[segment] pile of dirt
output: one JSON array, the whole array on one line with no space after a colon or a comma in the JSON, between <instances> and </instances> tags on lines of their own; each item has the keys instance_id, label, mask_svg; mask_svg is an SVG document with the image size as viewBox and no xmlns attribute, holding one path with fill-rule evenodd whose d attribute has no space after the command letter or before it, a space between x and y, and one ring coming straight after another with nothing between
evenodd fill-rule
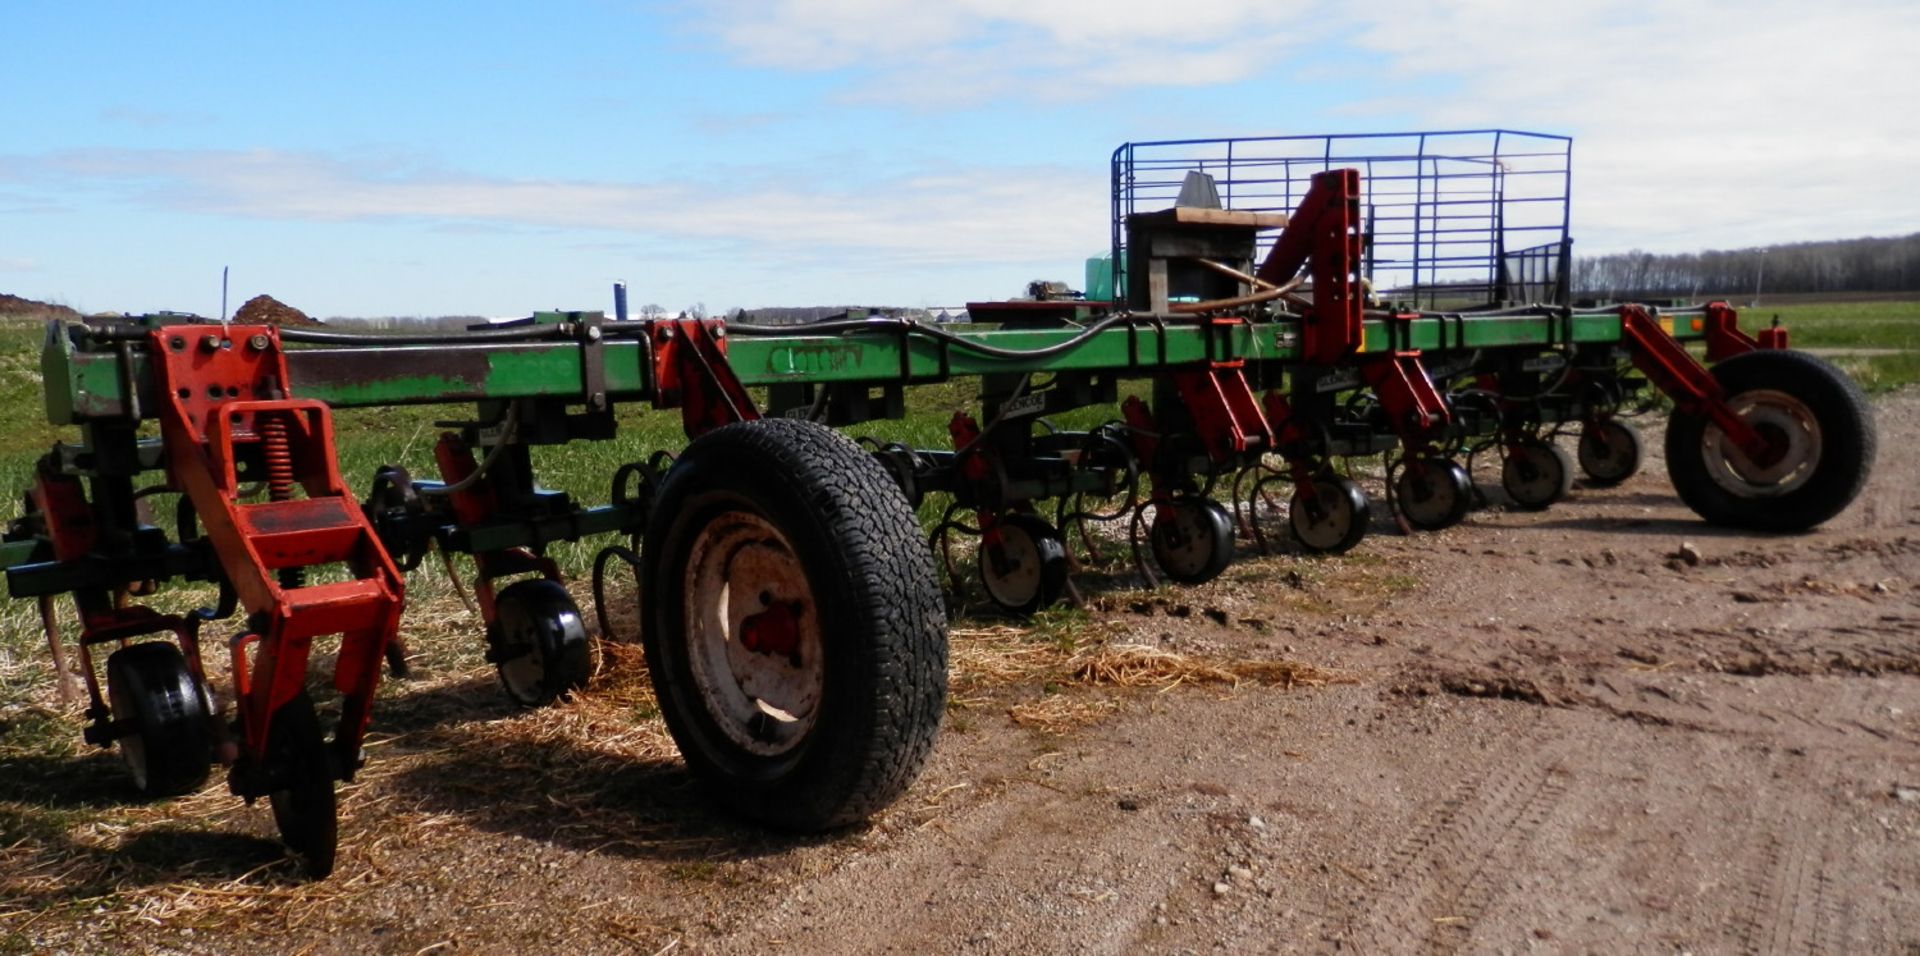
<instances>
[{"instance_id":1,"label":"pile of dirt","mask_svg":"<svg viewBox=\"0 0 1920 956\"><path fill-rule=\"evenodd\" d=\"M81 318L81 314L70 307L42 302L9 294L0 294L0 316L51 321L59 319L74 320Z\"/></svg>"},{"instance_id":2,"label":"pile of dirt","mask_svg":"<svg viewBox=\"0 0 1920 956\"><path fill-rule=\"evenodd\" d=\"M240 324L267 325L282 327L309 327L323 325L320 321L312 318L300 310L282 303L268 295L262 294L248 300L234 314L233 321Z\"/></svg>"}]
</instances>

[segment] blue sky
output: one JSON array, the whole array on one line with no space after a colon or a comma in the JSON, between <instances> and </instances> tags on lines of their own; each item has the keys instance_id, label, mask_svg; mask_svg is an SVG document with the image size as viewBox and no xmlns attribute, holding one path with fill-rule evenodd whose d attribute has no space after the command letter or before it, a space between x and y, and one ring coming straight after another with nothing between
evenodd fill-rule
<instances>
[{"instance_id":1,"label":"blue sky","mask_svg":"<svg viewBox=\"0 0 1920 956\"><path fill-rule=\"evenodd\" d=\"M517 314L540 308L609 308L613 280L667 309L838 303L933 305L1016 295L1031 278L1079 279L1084 258L1107 244L1107 156L1125 140L1502 126L1575 136L1573 231L1581 251L1682 250L1920 230L1919 5L1909 0L1782 2L1464 0L1087 2L1047 0L449 3L0 3L9 38L0 104L0 290L93 310L218 312L220 267L231 266L234 302L264 291L316 315Z\"/></svg>"}]
</instances>

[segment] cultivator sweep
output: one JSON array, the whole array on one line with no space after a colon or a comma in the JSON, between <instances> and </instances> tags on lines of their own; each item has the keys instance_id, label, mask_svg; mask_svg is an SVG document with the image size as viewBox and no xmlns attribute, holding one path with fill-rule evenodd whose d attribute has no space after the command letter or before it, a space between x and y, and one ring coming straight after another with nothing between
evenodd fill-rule
<instances>
[{"instance_id":1,"label":"cultivator sweep","mask_svg":"<svg viewBox=\"0 0 1920 956\"><path fill-rule=\"evenodd\" d=\"M1500 132L1128 144L1113 158L1116 300L976 303L968 329L882 318L774 328L689 319L632 321L595 312L548 313L467 334L371 336L214 323L174 314L50 326L43 360L50 418L81 433L46 456L3 548L11 594L39 599L55 655L63 655L53 598L74 596L90 743L119 746L141 791L158 796L196 788L218 760L237 796L269 798L283 836L316 876L333 865L334 783L355 773L383 658L396 667L405 572L433 549L472 556L489 657L514 702L539 707L585 686L592 634L547 546L612 535L594 563L595 613L606 628L604 572L616 560L637 570L644 650L667 725L695 774L738 813L775 826L811 831L856 821L898 797L928 754L944 705L947 597L965 590L968 553L989 602L1027 615L1069 595L1076 568L1124 545L1140 578L1199 584L1226 568L1240 539L1269 548L1267 521L1282 514L1299 549L1336 554L1357 546L1372 524L1372 501L1345 461L1381 455L1386 509L1403 529L1439 530L1462 520L1477 497L1470 467L1491 452L1515 507L1545 509L1568 495L1577 467L1589 485L1615 485L1640 467L1642 438L1619 414L1652 385L1674 400L1665 457L1680 498L1711 523L1770 531L1805 530L1839 513L1863 486L1874 452L1873 423L1856 387L1822 361L1786 349L1785 330L1742 333L1731 308L1571 307L1566 296L1568 141ZM435 447L435 481L384 466L363 501L350 495L336 465L331 409L429 403L473 405ZM620 467L606 504L588 507L536 484L529 447L613 439L617 404L679 410L690 445ZM834 428L902 416L906 388L977 378L979 407L954 410L943 449L846 437ZM162 581L217 581L218 606L172 616L141 603ZM329 738L306 680L314 640L338 634ZM210 623L227 635L232 691L212 692L199 639ZM173 529L155 527L145 505L156 493L179 496ZM91 655L110 643L103 693ZM930 540L913 511L933 501Z\"/></svg>"}]
</instances>

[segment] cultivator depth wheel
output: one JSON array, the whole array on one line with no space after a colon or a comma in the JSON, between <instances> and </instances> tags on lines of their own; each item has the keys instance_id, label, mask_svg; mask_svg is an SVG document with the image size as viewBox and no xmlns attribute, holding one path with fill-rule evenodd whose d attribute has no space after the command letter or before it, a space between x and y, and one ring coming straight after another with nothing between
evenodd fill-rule
<instances>
[{"instance_id":1,"label":"cultivator depth wheel","mask_svg":"<svg viewBox=\"0 0 1920 956\"><path fill-rule=\"evenodd\" d=\"M1637 473L1642 464L1644 443L1638 429L1629 423L1615 419L1605 419L1584 424L1577 443L1577 459L1586 484L1593 487L1610 487L1618 485Z\"/></svg>"},{"instance_id":2,"label":"cultivator depth wheel","mask_svg":"<svg viewBox=\"0 0 1920 956\"><path fill-rule=\"evenodd\" d=\"M1761 455L1749 455L1734 444L1718 425L1705 416L1676 411L1669 424L1666 442L1669 475L1679 496L1702 517L1715 524L1767 531L1800 531L1816 526L1842 511L1863 489L1875 455L1877 440L1873 419L1858 386L1828 363L1805 353L1780 350L1760 350L1738 355L1715 366L1711 373L1725 390L1727 408L1758 433L1767 446Z\"/></svg>"},{"instance_id":3,"label":"cultivator depth wheel","mask_svg":"<svg viewBox=\"0 0 1920 956\"><path fill-rule=\"evenodd\" d=\"M288 848L300 858L303 870L313 879L321 879L332 873L337 849L337 812L332 753L327 745L312 702L303 692L282 706L272 717L265 772L271 788L268 797L278 831Z\"/></svg>"},{"instance_id":4,"label":"cultivator depth wheel","mask_svg":"<svg viewBox=\"0 0 1920 956\"><path fill-rule=\"evenodd\" d=\"M1464 467L1457 462L1443 457L1434 456L1405 464L1400 471L1395 487L1397 508L1413 528L1430 531L1441 530L1459 523L1468 512L1472 497L1471 481Z\"/></svg>"},{"instance_id":5,"label":"cultivator depth wheel","mask_svg":"<svg viewBox=\"0 0 1920 956\"><path fill-rule=\"evenodd\" d=\"M1371 517L1368 497L1358 483L1344 477L1315 478L1297 486L1291 498L1289 523L1296 540L1308 552L1336 554L1350 550L1364 538Z\"/></svg>"},{"instance_id":6,"label":"cultivator depth wheel","mask_svg":"<svg viewBox=\"0 0 1920 956\"><path fill-rule=\"evenodd\" d=\"M489 658L494 661L504 689L517 704L528 708L545 706L585 685L591 671L589 636L580 609L562 584L545 578L515 582L496 596L496 619L489 629Z\"/></svg>"},{"instance_id":7,"label":"cultivator depth wheel","mask_svg":"<svg viewBox=\"0 0 1920 956\"><path fill-rule=\"evenodd\" d=\"M1149 532L1149 541L1155 561L1171 580L1184 584L1201 584L1216 578L1231 562L1234 546L1234 527L1231 513L1217 501L1201 498L1182 498L1159 505Z\"/></svg>"},{"instance_id":8,"label":"cultivator depth wheel","mask_svg":"<svg viewBox=\"0 0 1920 956\"><path fill-rule=\"evenodd\" d=\"M1502 487L1517 506L1524 510L1543 510L1564 499L1571 491L1573 476L1572 463L1565 451L1550 441L1531 439L1509 448L1502 469Z\"/></svg>"},{"instance_id":9,"label":"cultivator depth wheel","mask_svg":"<svg viewBox=\"0 0 1920 956\"><path fill-rule=\"evenodd\" d=\"M644 543L644 576L654 597L643 609L645 651L664 717L690 768L727 806L751 819L792 830L813 831L855 822L897 798L924 762L942 714L946 682L945 617L930 555L921 544L911 510L890 473L849 440L819 424L789 419L765 419L723 426L697 439L666 474Z\"/></svg>"},{"instance_id":10,"label":"cultivator depth wheel","mask_svg":"<svg viewBox=\"0 0 1920 956\"><path fill-rule=\"evenodd\" d=\"M1068 565L1064 540L1055 528L1042 519L1026 513L1012 513L1000 517L992 529L983 537L978 558L982 584L990 600L1003 611L1018 616L1030 615L1057 602L1064 591L1068 575Z\"/></svg>"},{"instance_id":11,"label":"cultivator depth wheel","mask_svg":"<svg viewBox=\"0 0 1920 956\"><path fill-rule=\"evenodd\" d=\"M207 697L189 670L180 651L170 643L151 641L116 650L107 661L108 698L113 721L127 725L117 744L137 791L150 798L178 795L196 790L207 778L213 758L212 732Z\"/></svg>"}]
</instances>

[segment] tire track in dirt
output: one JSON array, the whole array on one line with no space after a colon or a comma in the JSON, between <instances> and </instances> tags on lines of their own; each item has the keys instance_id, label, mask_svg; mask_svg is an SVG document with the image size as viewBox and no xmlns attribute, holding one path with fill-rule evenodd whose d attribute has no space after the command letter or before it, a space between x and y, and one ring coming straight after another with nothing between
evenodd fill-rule
<instances>
[{"instance_id":1,"label":"tire track in dirt","mask_svg":"<svg viewBox=\"0 0 1920 956\"><path fill-rule=\"evenodd\" d=\"M1829 526L1870 530L1900 527L1920 523L1920 514L1915 513L1911 490L1903 478L1914 473L1916 463L1910 446L1894 439L1900 425L1912 416L1915 402L1909 395L1881 397L1871 404L1872 417L1880 437L1873 466L1873 475L1860 497L1848 511Z\"/></svg>"},{"instance_id":2,"label":"tire track in dirt","mask_svg":"<svg viewBox=\"0 0 1920 956\"><path fill-rule=\"evenodd\" d=\"M1455 952L1470 941L1475 922L1497 896L1496 880L1512 848L1532 840L1565 797L1569 777L1560 765L1560 739L1533 740L1519 759L1493 766L1458 786L1420 817L1420 822L1391 850L1379 871L1387 878L1338 906L1358 951L1373 953Z\"/></svg>"},{"instance_id":3,"label":"tire track in dirt","mask_svg":"<svg viewBox=\"0 0 1920 956\"><path fill-rule=\"evenodd\" d=\"M1510 654L1492 662L1461 661L1438 664L1425 659L1404 668L1386 690L1393 696L1417 698L1435 695L1515 701L1552 709L1591 710L1641 724L1710 733L1732 733L1771 738L1787 723L1835 734L1847 742L1859 741L1863 733L1880 741L1920 746L1920 738L1884 720L1885 714L1868 707L1844 714L1831 712L1838 702L1878 699L1877 684L1904 676L1920 676L1920 648L1911 637L1920 631L1920 616L1881 612L1873 619L1808 628L1755 628L1693 627L1677 631L1660 629L1634 632L1591 643L1575 655L1550 647L1535 653ZM1774 690L1797 678L1850 687L1809 709L1804 699L1774 700Z\"/></svg>"},{"instance_id":4,"label":"tire track in dirt","mask_svg":"<svg viewBox=\"0 0 1920 956\"><path fill-rule=\"evenodd\" d=\"M1822 954L1840 951L1838 932L1845 923L1845 900L1837 897L1832 867L1837 863L1830 850L1830 828L1826 814L1785 812L1777 814L1749 878L1749 898L1738 934L1741 953L1756 956L1776 954ZM1831 779L1834 761L1826 755L1815 758L1809 772L1814 780Z\"/></svg>"},{"instance_id":5,"label":"tire track in dirt","mask_svg":"<svg viewBox=\"0 0 1920 956\"><path fill-rule=\"evenodd\" d=\"M1513 858L1523 845L1532 841L1565 796L1569 783L1569 775L1556 767L1550 767L1546 778L1526 794L1513 819L1466 881L1440 908L1461 914L1462 923L1446 923L1437 918L1431 921L1426 944L1427 951L1439 953L1457 953L1472 939L1473 919L1487 911L1497 893L1496 878L1506 871L1496 862Z\"/></svg>"}]
</instances>

